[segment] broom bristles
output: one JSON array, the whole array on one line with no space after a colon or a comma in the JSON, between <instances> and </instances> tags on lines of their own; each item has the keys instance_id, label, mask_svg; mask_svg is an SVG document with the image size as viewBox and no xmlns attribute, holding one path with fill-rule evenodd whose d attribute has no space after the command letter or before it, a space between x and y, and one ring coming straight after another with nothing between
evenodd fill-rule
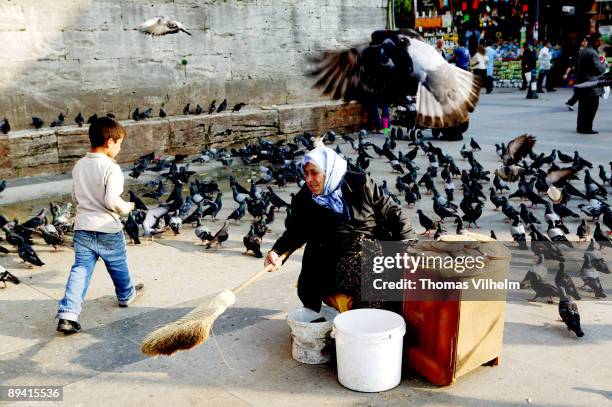
<instances>
[{"instance_id":1,"label":"broom bristles","mask_svg":"<svg viewBox=\"0 0 612 407\"><path fill-rule=\"evenodd\" d=\"M148 335L143 341L141 345L141 351L146 354L151 356L160 355L165 355L169 356L181 350L188 350L193 348L207 340L211 329L216 319L230 306L235 302L235 294L229 290L225 290L196 308L184 317L174 322L157 329Z\"/></svg>"}]
</instances>

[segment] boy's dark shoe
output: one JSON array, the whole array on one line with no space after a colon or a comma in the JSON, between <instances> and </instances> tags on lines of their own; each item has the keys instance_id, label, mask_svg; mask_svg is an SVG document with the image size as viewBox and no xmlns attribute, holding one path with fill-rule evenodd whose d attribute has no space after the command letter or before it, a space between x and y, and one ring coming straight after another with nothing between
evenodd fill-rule
<instances>
[{"instance_id":1,"label":"boy's dark shoe","mask_svg":"<svg viewBox=\"0 0 612 407\"><path fill-rule=\"evenodd\" d=\"M127 307L137 301L142 297L144 290L144 283L140 283L134 286L135 290L135 295L130 299L126 301L119 301L119 306L122 307Z\"/></svg>"},{"instance_id":2,"label":"boy's dark shoe","mask_svg":"<svg viewBox=\"0 0 612 407\"><path fill-rule=\"evenodd\" d=\"M57 330L58 332L62 332L66 335L70 335L76 333L77 333L81 330L81 326L78 322L64 319L60 319L58 323Z\"/></svg>"}]
</instances>

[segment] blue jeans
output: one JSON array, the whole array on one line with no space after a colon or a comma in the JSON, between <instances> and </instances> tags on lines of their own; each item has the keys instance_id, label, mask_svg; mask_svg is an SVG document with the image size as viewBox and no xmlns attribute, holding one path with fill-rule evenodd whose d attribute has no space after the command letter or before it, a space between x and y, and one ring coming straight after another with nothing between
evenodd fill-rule
<instances>
[{"instance_id":1,"label":"blue jeans","mask_svg":"<svg viewBox=\"0 0 612 407\"><path fill-rule=\"evenodd\" d=\"M64 297L59 302L57 318L77 321L82 308L82 304L86 295L97 260L101 257L114 284L117 297L119 301L127 301L136 294L130 276L127 263L126 245L123 232L107 233L77 230L74 234L75 261L71 269L66 286Z\"/></svg>"}]
</instances>

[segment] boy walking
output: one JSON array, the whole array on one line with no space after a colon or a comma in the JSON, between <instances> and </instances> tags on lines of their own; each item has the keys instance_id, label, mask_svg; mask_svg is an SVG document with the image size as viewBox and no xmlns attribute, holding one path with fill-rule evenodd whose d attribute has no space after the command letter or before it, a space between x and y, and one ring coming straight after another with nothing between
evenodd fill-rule
<instances>
[{"instance_id":1,"label":"boy walking","mask_svg":"<svg viewBox=\"0 0 612 407\"><path fill-rule=\"evenodd\" d=\"M57 317L59 320L57 330L67 335L79 332L81 328L78 319L98 257L103 260L114 284L119 306L126 307L140 297L144 287L143 283L133 286L127 264L126 245L120 215L126 215L134 209L134 204L123 200L120 196L123 191L124 178L120 168L114 159L120 151L122 142L126 135L125 128L111 118L104 117L96 119L90 126L89 131L91 151L76 163L72 172L73 182L72 197L77 209L74 238L75 261L71 269L66 286L64 297L60 300Z\"/></svg>"}]
</instances>

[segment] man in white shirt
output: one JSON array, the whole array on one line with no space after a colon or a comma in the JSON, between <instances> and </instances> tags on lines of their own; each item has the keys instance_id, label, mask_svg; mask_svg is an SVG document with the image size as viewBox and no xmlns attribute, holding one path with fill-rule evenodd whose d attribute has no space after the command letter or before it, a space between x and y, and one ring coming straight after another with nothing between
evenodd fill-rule
<instances>
[{"instance_id":1,"label":"man in white shirt","mask_svg":"<svg viewBox=\"0 0 612 407\"><path fill-rule=\"evenodd\" d=\"M551 60L552 60L551 45L549 41L543 41L543 45L541 49L538 54L539 74L537 80L537 93L544 93L543 84L546 79L546 86L548 92L554 91L550 78Z\"/></svg>"},{"instance_id":2,"label":"man in white shirt","mask_svg":"<svg viewBox=\"0 0 612 407\"><path fill-rule=\"evenodd\" d=\"M485 84L486 92L488 94L492 92L493 88L493 80L494 62L498 56L497 51L493 47L490 41L486 41L485 55L487 59L486 68L487 72L487 76Z\"/></svg>"}]
</instances>

